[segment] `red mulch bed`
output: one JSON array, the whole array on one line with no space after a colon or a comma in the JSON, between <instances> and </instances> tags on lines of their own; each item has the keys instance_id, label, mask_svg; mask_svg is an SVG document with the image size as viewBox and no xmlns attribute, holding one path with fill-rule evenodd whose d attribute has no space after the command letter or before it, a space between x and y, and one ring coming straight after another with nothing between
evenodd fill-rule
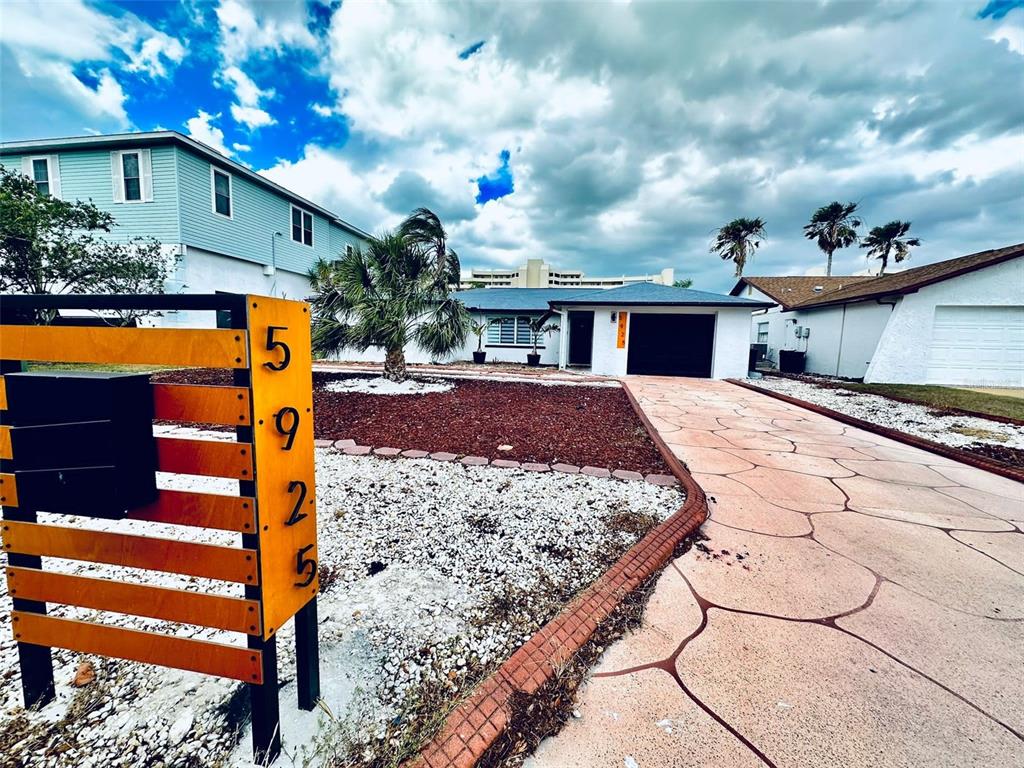
<instances>
[{"instance_id":1,"label":"red mulch bed","mask_svg":"<svg viewBox=\"0 0 1024 768\"><path fill-rule=\"evenodd\" d=\"M320 439L352 439L362 445L447 452L529 462L574 464L652 473L672 474L620 388L583 386L552 386L506 381L454 380L452 391L420 395L379 395L329 392L322 388L329 381L356 377L350 375L314 372L314 435ZM153 380L182 383L231 384L228 371L191 369L156 374ZM497 451L497 445L512 445L512 451Z\"/></svg>"}]
</instances>

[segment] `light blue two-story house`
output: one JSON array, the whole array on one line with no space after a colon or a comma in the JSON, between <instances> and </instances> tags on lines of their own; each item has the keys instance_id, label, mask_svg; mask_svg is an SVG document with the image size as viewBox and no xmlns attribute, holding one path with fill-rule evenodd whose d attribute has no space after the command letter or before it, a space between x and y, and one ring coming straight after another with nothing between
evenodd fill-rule
<instances>
[{"instance_id":1,"label":"light blue two-story house","mask_svg":"<svg viewBox=\"0 0 1024 768\"><path fill-rule=\"evenodd\" d=\"M366 241L367 233L328 211L187 136L171 131L135 133L0 143L0 165L20 170L34 180L41 191L67 200L89 200L115 216L116 226L108 237L122 241L141 236L157 238L167 253L179 256L175 272L164 289L169 293L212 293L217 291L261 294L296 299L306 298L310 292L307 272L318 258L335 259ZM162 325L197 325L213 323L208 313L167 313L156 322Z\"/></svg>"}]
</instances>

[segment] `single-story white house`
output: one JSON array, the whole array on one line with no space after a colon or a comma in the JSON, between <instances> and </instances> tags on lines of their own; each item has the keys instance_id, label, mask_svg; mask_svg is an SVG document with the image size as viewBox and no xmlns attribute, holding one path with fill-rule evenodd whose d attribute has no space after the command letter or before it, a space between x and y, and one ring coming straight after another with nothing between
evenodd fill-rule
<instances>
[{"instance_id":1,"label":"single-story white house","mask_svg":"<svg viewBox=\"0 0 1024 768\"><path fill-rule=\"evenodd\" d=\"M549 288L482 288L457 292L476 322L487 322L482 348L487 354L487 361L526 363L533 346L529 322L540 318L557 329L540 337L538 347L542 365L581 369L600 375L619 376L630 374L671 375L720 378L745 376L748 371L750 312L769 307L770 302L642 282L609 289ZM412 345L405 351L408 363L439 362ZM365 353L341 354L343 359L381 361L384 353L373 348ZM478 339L470 334L463 349L449 360L470 360Z\"/></svg>"},{"instance_id":2,"label":"single-story white house","mask_svg":"<svg viewBox=\"0 0 1024 768\"><path fill-rule=\"evenodd\" d=\"M1024 387L1024 244L1016 244L881 276L788 277L742 277L731 291L731 295L772 302L772 307L753 313L750 342L766 346L768 359L777 364L780 350L805 351L807 372L878 383L933 384L971 386Z\"/></svg>"}]
</instances>

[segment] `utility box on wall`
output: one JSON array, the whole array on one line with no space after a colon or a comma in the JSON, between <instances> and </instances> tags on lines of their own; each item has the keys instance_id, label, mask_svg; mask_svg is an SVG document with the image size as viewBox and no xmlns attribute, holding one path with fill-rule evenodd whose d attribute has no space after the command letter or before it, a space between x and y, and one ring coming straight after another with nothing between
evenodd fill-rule
<instances>
[{"instance_id":1,"label":"utility box on wall","mask_svg":"<svg viewBox=\"0 0 1024 768\"><path fill-rule=\"evenodd\" d=\"M129 509L154 502L157 497L156 474L157 467L156 446L152 433L153 399L149 375L94 372L62 372L58 373L12 373L5 376L7 406L3 419L9 430L13 470L22 506L50 512L106 518L124 518Z\"/></svg>"}]
</instances>

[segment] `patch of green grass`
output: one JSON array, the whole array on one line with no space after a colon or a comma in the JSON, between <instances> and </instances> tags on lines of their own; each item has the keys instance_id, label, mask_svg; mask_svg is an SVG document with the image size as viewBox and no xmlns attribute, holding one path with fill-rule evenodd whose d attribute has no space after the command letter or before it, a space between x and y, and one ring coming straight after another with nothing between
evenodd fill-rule
<instances>
[{"instance_id":1,"label":"patch of green grass","mask_svg":"<svg viewBox=\"0 0 1024 768\"><path fill-rule=\"evenodd\" d=\"M957 409L1024 421L1024 399L997 395L949 387L930 385L884 384L872 384L845 382L836 382L835 386L853 391L905 399L910 400L935 409Z\"/></svg>"}]
</instances>

